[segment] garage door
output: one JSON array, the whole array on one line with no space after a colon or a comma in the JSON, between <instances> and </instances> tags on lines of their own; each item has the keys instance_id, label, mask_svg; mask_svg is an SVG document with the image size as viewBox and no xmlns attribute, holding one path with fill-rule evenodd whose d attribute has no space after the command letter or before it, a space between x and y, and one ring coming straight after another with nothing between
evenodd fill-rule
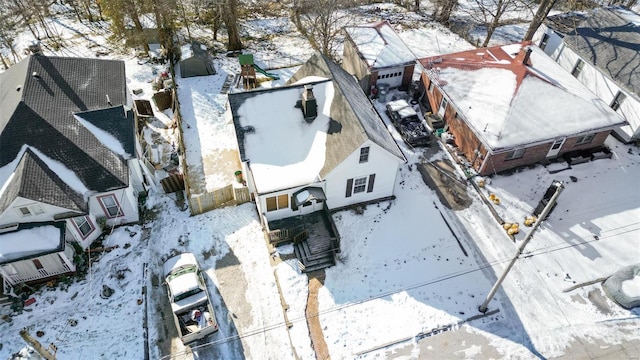
<instances>
[{"instance_id":1,"label":"garage door","mask_svg":"<svg viewBox=\"0 0 640 360\"><path fill-rule=\"evenodd\" d=\"M393 88L401 86L403 77L403 72L404 68L394 68L396 69L384 70L380 70L378 73L377 83L385 83L389 84L391 88Z\"/></svg>"}]
</instances>

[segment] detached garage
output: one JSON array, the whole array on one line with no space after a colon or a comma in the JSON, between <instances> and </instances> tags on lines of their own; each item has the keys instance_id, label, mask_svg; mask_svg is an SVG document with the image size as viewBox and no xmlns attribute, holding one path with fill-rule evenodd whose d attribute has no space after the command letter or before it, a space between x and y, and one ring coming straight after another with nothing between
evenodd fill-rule
<instances>
[{"instance_id":1,"label":"detached garage","mask_svg":"<svg viewBox=\"0 0 640 360\"><path fill-rule=\"evenodd\" d=\"M345 70L356 77L361 87L368 95L372 87L379 83L386 83L392 88L406 89L410 86L416 61L416 57L393 29L387 21L370 24L344 28L345 38L343 56L343 66Z\"/></svg>"},{"instance_id":2,"label":"detached garage","mask_svg":"<svg viewBox=\"0 0 640 360\"><path fill-rule=\"evenodd\" d=\"M194 40L192 43L183 45L181 48L180 73L183 78L188 77L212 75L217 74L213 63L213 59L208 52L206 46Z\"/></svg>"}]
</instances>

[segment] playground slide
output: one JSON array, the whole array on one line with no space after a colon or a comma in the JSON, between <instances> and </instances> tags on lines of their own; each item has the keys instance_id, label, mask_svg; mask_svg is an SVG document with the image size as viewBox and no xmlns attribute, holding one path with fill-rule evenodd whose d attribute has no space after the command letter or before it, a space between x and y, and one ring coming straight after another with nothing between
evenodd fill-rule
<instances>
[{"instance_id":1,"label":"playground slide","mask_svg":"<svg viewBox=\"0 0 640 360\"><path fill-rule=\"evenodd\" d=\"M275 80L279 80L279 76L275 74L269 73L258 66L259 65L253 64L255 70L262 74Z\"/></svg>"}]
</instances>

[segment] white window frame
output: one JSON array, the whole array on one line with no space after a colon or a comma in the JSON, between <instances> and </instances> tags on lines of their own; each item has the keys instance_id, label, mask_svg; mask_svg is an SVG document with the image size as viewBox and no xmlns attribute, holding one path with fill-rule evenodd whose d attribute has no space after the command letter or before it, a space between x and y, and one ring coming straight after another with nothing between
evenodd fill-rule
<instances>
[{"instance_id":1,"label":"white window frame","mask_svg":"<svg viewBox=\"0 0 640 360\"><path fill-rule=\"evenodd\" d=\"M507 154L505 158L505 160L510 160L519 159L523 157L526 151L526 149L524 148L520 148L509 152L507 152Z\"/></svg>"},{"instance_id":2,"label":"white window frame","mask_svg":"<svg viewBox=\"0 0 640 360\"><path fill-rule=\"evenodd\" d=\"M540 43L539 48L544 51L548 43L548 41L550 37L546 32L541 39Z\"/></svg>"},{"instance_id":3,"label":"white window frame","mask_svg":"<svg viewBox=\"0 0 640 360\"><path fill-rule=\"evenodd\" d=\"M90 219L88 216L82 216L80 217L71 218L76 228L81 236L83 240L87 238L95 229L95 228ZM87 232L83 231L83 226L85 226L86 225L90 226Z\"/></svg>"},{"instance_id":4,"label":"white window frame","mask_svg":"<svg viewBox=\"0 0 640 360\"><path fill-rule=\"evenodd\" d=\"M16 210L21 217L26 217L34 215L40 215L45 213L44 209L43 208L40 204L34 203L32 204L17 207Z\"/></svg>"},{"instance_id":5,"label":"white window frame","mask_svg":"<svg viewBox=\"0 0 640 360\"><path fill-rule=\"evenodd\" d=\"M359 163L364 163L368 162L369 158L370 151L370 147L368 146L366 146L361 148L360 147Z\"/></svg>"},{"instance_id":6,"label":"white window frame","mask_svg":"<svg viewBox=\"0 0 640 360\"><path fill-rule=\"evenodd\" d=\"M576 138L575 144L573 145L577 146L586 144L591 143L594 139L596 134L594 133L590 134L589 134Z\"/></svg>"},{"instance_id":7,"label":"white window frame","mask_svg":"<svg viewBox=\"0 0 640 360\"><path fill-rule=\"evenodd\" d=\"M620 91L618 91L615 96L610 105L611 109L612 109L615 111L617 111L626 98L626 95Z\"/></svg>"},{"instance_id":8,"label":"white window frame","mask_svg":"<svg viewBox=\"0 0 640 360\"><path fill-rule=\"evenodd\" d=\"M363 176L365 177L361 177L355 178L353 179L352 192L352 194L360 193L362 192L366 192L368 183L368 176Z\"/></svg>"},{"instance_id":9,"label":"white window frame","mask_svg":"<svg viewBox=\"0 0 640 360\"><path fill-rule=\"evenodd\" d=\"M115 194L110 194L108 195L97 197L107 218L114 218L125 215L124 214L120 205L116 198ZM113 200L113 204L109 205L105 203L105 199L109 199ZM112 208L116 208L115 214L111 213L110 209L114 209Z\"/></svg>"},{"instance_id":10,"label":"white window frame","mask_svg":"<svg viewBox=\"0 0 640 360\"><path fill-rule=\"evenodd\" d=\"M442 99L440 103L440 106L438 110L438 115L443 118L445 118L444 117L446 113L446 109L448 105L449 102L444 95L443 95Z\"/></svg>"},{"instance_id":11,"label":"white window frame","mask_svg":"<svg viewBox=\"0 0 640 360\"><path fill-rule=\"evenodd\" d=\"M585 63L582 59L578 59L571 72L572 75L577 78L583 70Z\"/></svg>"}]
</instances>

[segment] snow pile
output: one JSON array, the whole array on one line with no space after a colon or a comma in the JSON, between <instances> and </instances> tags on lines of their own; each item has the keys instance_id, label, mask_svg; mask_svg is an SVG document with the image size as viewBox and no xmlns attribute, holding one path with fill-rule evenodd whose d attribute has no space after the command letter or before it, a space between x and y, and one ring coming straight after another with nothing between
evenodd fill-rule
<instances>
[{"instance_id":1,"label":"snow pile","mask_svg":"<svg viewBox=\"0 0 640 360\"><path fill-rule=\"evenodd\" d=\"M618 271L606 280L603 284L603 288L609 297L621 306L627 309L631 309L640 306L640 264L625 267Z\"/></svg>"}]
</instances>

